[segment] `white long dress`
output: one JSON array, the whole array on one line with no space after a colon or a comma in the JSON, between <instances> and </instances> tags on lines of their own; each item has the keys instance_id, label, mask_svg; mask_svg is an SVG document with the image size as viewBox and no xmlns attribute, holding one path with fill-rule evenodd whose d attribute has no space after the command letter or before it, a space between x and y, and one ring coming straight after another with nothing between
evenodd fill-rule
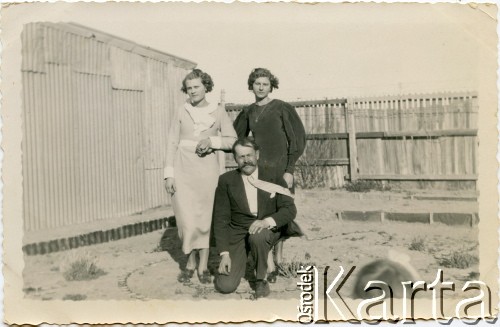
<instances>
[{"instance_id":1,"label":"white long dress","mask_svg":"<svg viewBox=\"0 0 500 327\"><path fill-rule=\"evenodd\" d=\"M236 140L236 134L232 123L223 106L216 104L210 104L206 107L200 108L193 107L187 102L183 107L178 110L174 116L170 128L164 177L175 177L176 191L172 197L172 202L179 235L182 242L182 249L185 254L189 254L194 249L209 248L210 233L214 198L220 172L219 159L216 151L200 158L195 151L199 141L208 137L212 140L212 147L219 149L230 149Z\"/></svg>"}]
</instances>

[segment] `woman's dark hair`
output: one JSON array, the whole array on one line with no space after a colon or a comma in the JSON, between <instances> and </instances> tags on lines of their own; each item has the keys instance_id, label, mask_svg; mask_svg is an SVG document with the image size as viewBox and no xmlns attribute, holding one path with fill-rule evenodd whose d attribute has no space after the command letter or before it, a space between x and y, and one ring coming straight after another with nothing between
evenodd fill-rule
<instances>
[{"instance_id":1,"label":"woman's dark hair","mask_svg":"<svg viewBox=\"0 0 500 327\"><path fill-rule=\"evenodd\" d=\"M182 83L182 86L181 91L186 94L187 94L186 81L195 79L200 78L202 83L205 87L207 93L212 91L214 84L212 79L210 75L206 73L199 69L193 69L193 71L187 74L184 79Z\"/></svg>"},{"instance_id":2,"label":"woman's dark hair","mask_svg":"<svg viewBox=\"0 0 500 327\"><path fill-rule=\"evenodd\" d=\"M268 70L269 69L263 68L257 68L253 69L249 76L248 81L248 88L249 90L253 90L253 85L256 79L257 79L261 77L266 77L269 79L271 86L271 92L274 88L278 89L279 83L279 79Z\"/></svg>"},{"instance_id":3,"label":"woman's dark hair","mask_svg":"<svg viewBox=\"0 0 500 327\"><path fill-rule=\"evenodd\" d=\"M247 136L249 137L240 138L236 140L232 147L232 151L234 157L235 153L236 155L235 150L236 146L240 145L238 146L250 147L257 151L259 150L259 147L252 136Z\"/></svg>"}]
</instances>

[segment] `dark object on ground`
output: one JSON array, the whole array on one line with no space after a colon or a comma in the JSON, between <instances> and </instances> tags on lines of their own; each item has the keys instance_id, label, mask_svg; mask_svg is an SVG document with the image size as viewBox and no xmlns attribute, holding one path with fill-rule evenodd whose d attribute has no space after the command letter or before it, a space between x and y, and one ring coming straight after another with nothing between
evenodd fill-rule
<instances>
[{"instance_id":1,"label":"dark object on ground","mask_svg":"<svg viewBox=\"0 0 500 327\"><path fill-rule=\"evenodd\" d=\"M403 265L394 261L385 259L378 259L362 267L359 272L353 291L353 298L360 299L368 299L380 296L384 292L385 298L403 298L403 287L402 282L412 281L416 281L418 277ZM365 292L365 288L370 281L380 281L385 283L388 287L375 284L372 288L368 288ZM409 291L407 295L412 294Z\"/></svg>"}]
</instances>

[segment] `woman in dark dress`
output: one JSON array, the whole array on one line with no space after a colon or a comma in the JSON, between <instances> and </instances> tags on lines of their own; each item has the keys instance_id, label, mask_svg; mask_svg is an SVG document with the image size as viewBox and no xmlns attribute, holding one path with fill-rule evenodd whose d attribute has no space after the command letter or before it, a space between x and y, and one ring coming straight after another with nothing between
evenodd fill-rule
<instances>
[{"instance_id":1,"label":"woman in dark dress","mask_svg":"<svg viewBox=\"0 0 500 327\"><path fill-rule=\"evenodd\" d=\"M255 103L243 109L234 122L234 126L239 138L247 136L251 132L256 142L260 147L259 168L267 174L274 174L276 178L284 178L289 188L293 190L294 174L295 164L304 151L306 141L304 127L293 106L283 101L276 99L272 99L268 96L274 88L278 88L279 80L266 68L256 68L250 74L248 80L248 89L255 94ZM277 274L275 268L271 253L268 262L269 273L268 280L274 283ZM282 241L275 246L276 263L282 262Z\"/></svg>"}]
</instances>

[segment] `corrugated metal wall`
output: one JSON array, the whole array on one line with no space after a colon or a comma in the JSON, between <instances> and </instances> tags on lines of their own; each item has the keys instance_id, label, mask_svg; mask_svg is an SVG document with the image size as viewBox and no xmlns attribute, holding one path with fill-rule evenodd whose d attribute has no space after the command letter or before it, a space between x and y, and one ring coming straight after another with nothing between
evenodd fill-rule
<instances>
[{"instance_id":1,"label":"corrugated metal wall","mask_svg":"<svg viewBox=\"0 0 500 327\"><path fill-rule=\"evenodd\" d=\"M163 188L162 174L169 122L172 110L178 108L185 99L180 90L182 77L196 65L191 62L139 46L133 43L102 33L71 24L32 23L25 25L22 35L23 119L23 194L25 230L39 230L126 215L168 203L168 198Z\"/></svg>"}]
</instances>

